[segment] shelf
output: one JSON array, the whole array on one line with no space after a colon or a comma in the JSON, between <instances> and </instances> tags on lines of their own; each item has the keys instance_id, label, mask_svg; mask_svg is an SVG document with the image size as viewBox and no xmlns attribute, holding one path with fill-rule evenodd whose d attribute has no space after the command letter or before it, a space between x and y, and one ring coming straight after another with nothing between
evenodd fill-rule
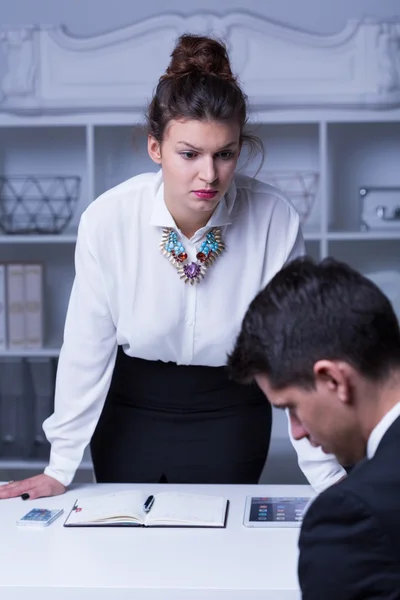
<instances>
[{"instance_id":1,"label":"shelf","mask_svg":"<svg viewBox=\"0 0 400 600\"><path fill-rule=\"evenodd\" d=\"M48 235L0 235L0 244L68 244L72 244L76 243L77 236L76 232L75 234L71 233L72 234Z\"/></svg>"},{"instance_id":2,"label":"shelf","mask_svg":"<svg viewBox=\"0 0 400 600\"><path fill-rule=\"evenodd\" d=\"M321 258L321 253L320 242L318 241L305 239L305 250L307 255L312 257L315 261L319 262Z\"/></svg>"},{"instance_id":3,"label":"shelf","mask_svg":"<svg viewBox=\"0 0 400 600\"><path fill-rule=\"evenodd\" d=\"M265 110L257 106L254 110L250 110L249 125L256 126L260 124L281 124L296 123L314 124L325 122L329 124L344 123L360 123L367 124L371 122L387 122L400 121L400 109L396 108L388 111L365 110L353 109L331 108L328 112L323 108L314 108L311 114L309 108L289 108L281 110ZM89 125L98 126L145 126L144 110L130 110L132 111L104 112L97 112L85 114L48 114L22 115L4 113L0 114L0 128L12 128L31 129L39 127L84 127Z\"/></svg>"},{"instance_id":4,"label":"shelf","mask_svg":"<svg viewBox=\"0 0 400 600\"><path fill-rule=\"evenodd\" d=\"M95 127L94 136L94 168L95 186L94 193L96 198L109 189L138 174L148 172L157 172L160 168L149 157L147 149L147 137L142 126L136 127L127 125L123 126L103 126Z\"/></svg>"},{"instance_id":5,"label":"shelf","mask_svg":"<svg viewBox=\"0 0 400 600\"><path fill-rule=\"evenodd\" d=\"M27 459L26 460L20 459L0 459L0 469L15 469L19 470L28 469L42 470L48 465L48 461L43 460ZM92 470L93 468L91 461L83 461L77 470Z\"/></svg>"},{"instance_id":6,"label":"shelf","mask_svg":"<svg viewBox=\"0 0 400 600\"><path fill-rule=\"evenodd\" d=\"M319 241L323 240L334 241L369 241L392 240L400 240L400 231L370 231L360 232L355 231L329 232L325 234L314 232L309 232L303 229L303 234L305 241Z\"/></svg>"},{"instance_id":7,"label":"shelf","mask_svg":"<svg viewBox=\"0 0 400 600\"><path fill-rule=\"evenodd\" d=\"M73 214L68 226L76 232L81 214L86 207L88 202L90 189L88 175L86 132L86 127L41 127L37 125L36 127L0 127L0 166L1 174L11 178L19 176L43 177L76 176L80 177L80 188L76 199L71 197L70 204ZM45 184L43 194L38 196L38 192L29 187L24 192L25 207L30 206L30 212L39 198L45 197L48 191ZM57 200L57 213L67 217L68 215L59 202L64 196L59 188L50 185L50 195L55 194L53 201Z\"/></svg>"},{"instance_id":8,"label":"shelf","mask_svg":"<svg viewBox=\"0 0 400 600\"><path fill-rule=\"evenodd\" d=\"M67 233L69 234L51 235L0 235L0 245L17 244L72 244L76 243L77 237L77 233ZM319 232L303 228L303 234L305 239L312 240L320 240L323 235ZM396 233L400 238L400 231ZM336 232L332 235L336 236ZM331 239L337 239L336 237ZM342 239L348 239L347 237Z\"/></svg>"},{"instance_id":9,"label":"shelf","mask_svg":"<svg viewBox=\"0 0 400 600\"><path fill-rule=\"evenodd\" d=\"M333 231L356 231L360 229L362 209L362 200L359 193L360 188L367 187L396 187L400 185L400 123L340 123L328 126L327 141L328 197L327 201L329 229Z\"/></svg>"},{"instance_id":10,"label":"shelf","mask_svg":"<svg viewBox=\"0 0 400 600\"><path fill-rule=\"evenodd\" d=\"M369 238L365 239L360 239L352 238L347 240L339 239L333 240L328 242L329 254L339 260L347 263L363 273L374 272L384 270L389 270L400 271L400 236L396 239L381 239L378 251L374 240Z\"/></svg>"},{"instance_id":11,"label":"shelf","mask_svg":"<svg viewBox=\"0 0 400 600\"><path fill-rule=\"evenodd\" d=\"M304 240L319 241L325 238L329 240L367 240L365 241L381 240L400 239L400 230L396 231L374 231L369 232L345 231L341 232L337 231L328 233L325 235L319 232L307 231L307 229L303 229ZM46 236L42 235L10 236L0 236L0 244L72 244L76 243L77 234L69 234L67 235L53 235Z\"/></svg>"},{"instance_id":12,"label":"shelf","mask_svg":"<svg viewBox=\"0 0 400 600\"><path fill-rule=\"evenodd\" d=\"M336 241L368 241L391 240L400 240L400 230L396 231L371 231L359 232L355 231L341 232L331 232L326 235L328 240Z\"/></svg>"},{"instance_id":13,"label":"shelf","mask_svg":"<svg viewBox=\"0 0 400 600\"><path fill-rule=\"evenodd\" d=\"M305 241L320 241L322 238L323 237L321 233L320 232L308 231L307 230L303 228L303 236Z\"/></svg>"},{"instance_id":14,"label":"shelf","mask_svg":"<svg viewBox=\"0 0 400 600\"><path fill-rule=\"evenodd\" d=\"M27 357L58 357L60 352L60 347L46 347L48 348L36 349L26 349L10 350L0 351L0 358L9 357L16 357L20 358Z\"/></svg>"},{"instance_id":15,"label":"shelf","mask_svg":"<svg viewBox=\"0 0 400 600\"><path fill-rule=\"evenodd\" d=\"M0 236L0 244L48 244L75 244L77 239L77 234L69 234L67 235L20 235ZM303 229L304 240L319 240L324 236L320 233L315 231L307 231L307 229ZM352 238L358 234L344 233L343 238L339 238L340 233L332 233L330 239L354 239ZM380 239L395 238L400 237L400 231L393 235L389 235L383 234ZM372 234L367 234L367 237L358 239L371 239Z\"/></svg>"}]
</instances>

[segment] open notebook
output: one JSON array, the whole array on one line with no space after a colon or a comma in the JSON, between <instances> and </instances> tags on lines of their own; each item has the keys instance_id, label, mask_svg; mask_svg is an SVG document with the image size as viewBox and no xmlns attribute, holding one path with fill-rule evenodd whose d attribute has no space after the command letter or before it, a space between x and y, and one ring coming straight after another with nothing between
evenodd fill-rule
<instances>
[{"instance_id":1,"label":"open notebook","mask_svg":"<svg viewBox=\"0 0 400 600\"><path fill-rule=\"evenodd\" d=\"M151 509L147 513L144 508L150 494L142 491L123 491L110 494L91 497L85 497L76 501L64 524L66 527L89 526L140 526L149 527L154 526L177 527L225 527L229 502L226 498L219 496L174 492L162 492L154 494Z\"/></svg>"}]
</instances>

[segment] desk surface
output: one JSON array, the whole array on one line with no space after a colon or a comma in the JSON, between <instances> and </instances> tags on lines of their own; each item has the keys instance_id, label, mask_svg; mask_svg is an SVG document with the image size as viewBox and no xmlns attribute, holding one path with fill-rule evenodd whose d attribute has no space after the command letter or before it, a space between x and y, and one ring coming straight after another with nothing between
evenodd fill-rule
<instances>
[{"instance_id":1,"label":"desk surface","mask_svg":"<svg viewBox=\"0 0 400 600\"><path fill-rule=\"evenodd\" d=\"M73 485L63 496L23 502L20 498L0 501L0 597L6 600L67 600L106 600L133 600L220 600L300 600L297 577L298 541L299 529L246 528L242 525L246 495L312 496L313 492L309 486L268 486L264 485L238 486L123 485ZM76 498L91 495L141 487L150 492L180 490L224 495L231 501L226 529L152 528L64 528L63 523ZM64 508L65 514L47 528L35 529L16 527L16 521L32 507Z\"/></svg>"}]
</instances>

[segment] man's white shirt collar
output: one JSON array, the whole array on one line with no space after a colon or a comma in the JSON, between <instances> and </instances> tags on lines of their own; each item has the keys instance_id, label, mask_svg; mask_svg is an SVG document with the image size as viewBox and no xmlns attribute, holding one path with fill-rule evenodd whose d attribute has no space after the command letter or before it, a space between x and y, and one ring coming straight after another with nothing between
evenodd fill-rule
<instances>
[{"instance_id":1,"label":"man's white shirt collar","mask_svg":"<svg viewBox=\"0 0 400 600\"><path fill-rule=\"evenodd\" d=\"M369 460L374 456L379 445L382 439L387 431L394 422L400 415L400 402L398 402L381 420L375 427L372 431L368 440L367 447L367 456Z\"/></svg>"}]
</instances>

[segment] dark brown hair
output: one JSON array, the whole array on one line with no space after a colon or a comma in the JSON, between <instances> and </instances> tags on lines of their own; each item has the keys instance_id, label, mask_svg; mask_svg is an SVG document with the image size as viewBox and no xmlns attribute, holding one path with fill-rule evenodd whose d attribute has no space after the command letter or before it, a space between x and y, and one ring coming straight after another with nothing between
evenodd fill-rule
<instances>
[{"instance_id":1,"label":"dark brown hair","mask_svg":"<svg viewBox=\"0 0 400 600\"><path fill-rule=\"evenodd\" d=\"M179 39L171 55L171 61L165 74L161 76L148 109L147 118L147 133L162 143L166 127L172 119L189 119L205 121L234 122L239 123L241 134L240 142L249 144L252 151L259 150L264 154L262 142L257 137L243 131L247 121L247 99L231 69L230 62L226 47L221 41L208 37L184 34Z\"/></svg>"},{"instance_id":2,"label":"dark brown hair","mask_svg":"<svg viewBox=\"0 0 400 600\"><path fill-rule=\"evenodd\" d=\"M292 261L282 268L259 294L254 298L245 315L235 347L227 362L231 376L238 381L251 381L257 373L266 375L271 386L276 389L294 386L315 390L314 364L320 360L343 361L353 366L363 377L375 382L384 381L400 368L400 332L398 320L390 301L374 283L349 266L332 258L327 258L318 264L308 257L302 257Z\"/></svg>"}]
</instances>

